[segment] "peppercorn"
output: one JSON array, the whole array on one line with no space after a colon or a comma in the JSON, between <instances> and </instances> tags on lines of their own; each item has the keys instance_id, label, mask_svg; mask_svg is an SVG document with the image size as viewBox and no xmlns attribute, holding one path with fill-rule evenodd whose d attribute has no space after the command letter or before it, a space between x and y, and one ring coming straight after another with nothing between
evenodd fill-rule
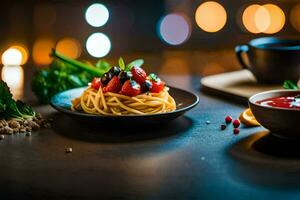
<instances>
[{"instance_id":1,"label":"peppercorn","mask_svg":"<svg viewBox=\"0 0 300 200\"><path fill-rule=\"evenodd\" d=\"M232 121L232 117L230 116L226 116L225 120L226 124L230 124Z\"/></svg>"},{"instance_id":2,"label":"peppercorn","mask_svg":"<svg viewBox=\"0 0 300 200\"><path fill-rule=\"evenodd\" d=\"M234 128L238 128L240 125L240 121L237 119L236 118L233 122L233 124Z\"/></svg>"},{"instance_id":3,"label":"peppercorn","mask_svg":"<svg viewBox=\"0 0 300 200\"><path fill-rule=\"evenodd\" d=\"M233 135L238 135L240 131L238 128L234 128L233 133L235 134Z\"/></svg>"},{"instance_id":4,"label":"peppercorn","mask_svg":"<svg viewBox=\"0 0 300 200\"><path fill-rule=\"evenodd\" d=\"M221 130L225 130L226 129L226 125L224 124L221 125Z\"/></svg>"}]
</instances>

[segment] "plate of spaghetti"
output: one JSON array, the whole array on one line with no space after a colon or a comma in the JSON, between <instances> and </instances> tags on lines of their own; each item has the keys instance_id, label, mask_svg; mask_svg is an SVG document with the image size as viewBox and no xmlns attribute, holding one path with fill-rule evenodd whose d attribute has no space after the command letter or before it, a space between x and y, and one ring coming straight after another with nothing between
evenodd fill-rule
<instances>
[{"instance_id":1,"label":"plate of spaghetti","mask_svg":"<svg viewBox=\"0 0 300 200\"><path fill-rule=\"evenodd\" d=\"M158 76L152 73L148 74L140 67L131 66L127 67L115 66L110 69L100 77L95 77L87 87L73 89L62 92L52 97L50 104L56 109L71 116L81 120L85 120L102 122L114 120L127 123L129 121L136 123L160 123L173 120L174 119L196 106L199 101L198 96L185 90L167 86Z\"/></svg>"}]
</instances>

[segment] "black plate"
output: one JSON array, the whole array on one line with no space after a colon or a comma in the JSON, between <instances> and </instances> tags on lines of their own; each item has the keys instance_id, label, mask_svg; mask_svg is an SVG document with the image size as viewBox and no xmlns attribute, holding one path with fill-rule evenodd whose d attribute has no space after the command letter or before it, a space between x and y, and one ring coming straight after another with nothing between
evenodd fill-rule
<instances>
[{"instance_id":1,"label":"black plate","mask_svg":"<svg viewBox=\"0 0 300 200\"><path fill-rule=\"evenodd\" d=\"M197 105L199 101L199 97L193 93L180 89L172 87L168 87L170 88L169 94L175 99L177 107L175 111L164 113L155 114L139 115L108 116L97 115L76 111L71 111L71 100L77 97L79 97L86 88L87 87L78 88L65 91L60 93L53 96L50 102L50 105L57 110L70 116L78 120L91 122L108 123L112 122L117 123L137 123L141 124L164 123L170 121L182 115L187 111L191 109Z\"/></svg>"}]
</instances>

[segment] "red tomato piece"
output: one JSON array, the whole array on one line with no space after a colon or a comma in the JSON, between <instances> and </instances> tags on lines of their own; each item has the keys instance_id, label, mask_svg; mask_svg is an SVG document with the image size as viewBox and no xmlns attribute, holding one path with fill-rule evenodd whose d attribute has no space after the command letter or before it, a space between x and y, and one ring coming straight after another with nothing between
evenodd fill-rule
<instances>
[{"instance_id":1,"label":"red tomato piece","mask_svg":"<svg viewBox=\"0 0 300 200\"><path fill-rule=\"evenodd\" d=\"M138 67L133 67L131 70L132 76L133 74L133 78L137 83L141 84L140 85L144 83L147 77L147 74L146 73L142 68Z\"/></svg>"},{"instance_id":2,"label":"red tomato piece","mask_svg":"<svg viewBox=\"0 0 300 200\"><path fill-rule=\"evenodd\" d=\"M132 80L127 80L123 85L121 90L121 94L128 96L136 96L141 93L141 87L136 81Z\"/></svg>"},{"instance_id":3,"label":"red tomato piece","mask_svg":"<svg viewBox=\"0 0 300 200\"><path fill-rule=\"evenodd\" d=\"M93 79L91 83L91 87L96 90L97 90L101 87L99 86L102 86L101 79L102 78L96 77L94 78Z\"/></svg>"},{"instance_id":4,"label":"red tomato piece","mask_svg":"<svg viewBox=\"0 0 300 200\"><path fill-rule=\"evenodd\" d=\"M104 88L103 90L105 93L108 92L118 93L122 87L122 85L119 78L117 77L119 76L114 76L108 83Z\"/></svg>"}]
</instances>

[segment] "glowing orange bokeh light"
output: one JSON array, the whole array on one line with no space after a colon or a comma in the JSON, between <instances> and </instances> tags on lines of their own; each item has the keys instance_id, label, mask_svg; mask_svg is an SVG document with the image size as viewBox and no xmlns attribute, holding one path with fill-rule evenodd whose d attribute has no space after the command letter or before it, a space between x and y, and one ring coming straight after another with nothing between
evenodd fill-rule
<instances>
[{"instance_id":1,"label":"glowing orange bokeh light","mask_svg":"<svg viewBox=\"0 0 300 200\"><path fill-rule=\"evenodd\" d=\"M49 64L52 60L53 59L49 56L51 52L52 48L54 48L55 44L53 40L48 38L43 38L45 39L40 39L35 42L34 44L32 53L33 59L34 62L39 65L45 65Z\"/></svg>"},{"instance_id":2,"label":"glowing orange bokeh light","mask_svg":"<svg viewBox=\"0 0 300 200\"><path fill-rule=\"evenodd\" d=\"M271 20L270 15L268 11L264 6L260 6L255 13L254 20L255 18L255 23L257 28L260 32L264 32L269 27L271 23Z\"/></svg>"},{"instance_id":3,"label":"glowing orange bokeh light","mask_svg":"<svg viewBox=\"0 0 300 200\"><path fill-rule=\"evenodd\" d=\"M28 52L27 48L21 45L13 45L3 52L1 62L2 60L2 64L7 65L22 65L26 63L28 59Z\"/></svg>"},{"instance_id":4,"label":"glowing orange bokeh light","mask_svg":"<svg viewBox=\"0 0 300 200\"><path fill-rule=\"evenodd\" d=\"M72 38L64 38L57 43L56 48L57 51L70 57L75 59L79 57L81 53L81 48L80 44L76 39Z\"/></svg>"},{"instance_id":5,"label":"glowing orange bokeh light","mask_svg":"<svg viewBox=\"0 0 300 200\"><path fill-rule=\"evenodd\" d=\"M281 8L273 4L268 4L262 5L255 4L248 6L244 11L242 17L243 24L248 31L252 33L263 33L272 34L277 32L281 30L283 27L285 23L285 15Z\"/></svg>"},{"instance_id":6,"label":"glowing orange bokeh light","mask_svg":"<svg viewBox=\"0 0 300 200\"><path fill-rule=\"evenodd\" d=\"M19 45L15 45L9 48L11 48L16 49L20 51L22 55L22 60L21 65L24 65L27 61L29 56L27 48L23 46Z\"/></svg>"},{"instance_id":7,"label":"glowing orange bokeh light","mask_svg":"<svg viewBox=\"0 0 300 200\"><path fill-rule=\"evenodd\" d=\"M270 16L270 23L267 29L264 31L262 32L269 34L277 33L278 32L284 27L285 23L285 15L281 8L273 4L266 4L262 6L266 9L267 9Z\"/></svg>"},{"instance_id":8,"label":"glowing orange bokeh light","mask_svg":"<svg viewBox=\"0 0 300 200\"><path fill-rule=\"evenodd\" d=\"M203 3L197 8L195 15L195 19L198 26L202 29L207 32L216 32L220 30L225 26L227 19L227 15L226 11L222 5L216 2L212 1L208 1Z\"/></svg>"},{"instance_id":9,"label":"glowing orange bokeh light","mask_svg":"<svg viewBox=\"0 0 300 200\"><path fill-rule=\"evenodd\" d=\"M248 31L252 33L260 33L260 29L259 31L256 25L255 18L254 19L255 14L260 6L261 5L255 4L247 7L244 11L242 15L242 20L243 24Z\"/></svg>"},{"instance_id":10,"label":"glowing orange bokeh light","mask_svg":"<svg viewBox=\"0 0 300 200\"><path fill-rule=\"evenodd\" d=\"M296 6L292 8L290 15L290 21L292 25L296 30L300 32L300 4L297 4Z\"/></svg>"}]
</instances>

